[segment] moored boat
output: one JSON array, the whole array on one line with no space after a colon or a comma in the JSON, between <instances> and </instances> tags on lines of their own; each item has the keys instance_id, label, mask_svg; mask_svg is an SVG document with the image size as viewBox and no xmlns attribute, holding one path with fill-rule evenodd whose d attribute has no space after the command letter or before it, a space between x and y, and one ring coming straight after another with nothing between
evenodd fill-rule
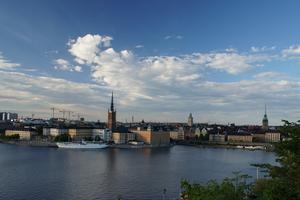
<instances>
[{"instance_id":1,"label":"moored boat","mask_svg":"<svg viewBox=\"0 0 300 200\"><path fill-rule=\"evenodd\" d=\"M57 142L56 144L58 148L62 148L79 149L100 149L107 148L108 146L107 144L103 143L89 143L83 142L79 143L65 142Z\"/></svg>"}]
</instances>

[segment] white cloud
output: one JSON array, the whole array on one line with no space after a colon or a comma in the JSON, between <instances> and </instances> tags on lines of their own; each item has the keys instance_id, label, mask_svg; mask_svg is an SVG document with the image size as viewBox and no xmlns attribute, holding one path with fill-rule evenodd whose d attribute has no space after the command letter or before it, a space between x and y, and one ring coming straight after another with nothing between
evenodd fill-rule
<instances>
[{"instance_id":1,"label":"white cloud","mask_svg":"<svg viewBox=\"0 0 300 200\"><path fill-rule=\"evenodd\" d=\"M60 59L57 59L53 61L55 66L53 67L57 70L66 71L75 72L73 71L78 72L82 72L82 67L80 66L72 66L67 60L59 58Z\"/></svg>"},{"instance_id":2,"label":"white cloud","mask_svg":"<svg viewBox=\"0 0 300 200\"><path fill-rule=\"evenodd\" d=\"M137 45L134 47L138 49L139 48L143 48L145 46L141 45Z\"/></svg>"},{"instance_id":3,"label":"white cloud","mask_svg":"<svg viewBox=\"0 0 300 200\"><path fill-rule=\"evenodd\" d=\"M169 35L168 35L163 38L166 40L171 39L173 37Z\"/></svg>"},{"instance_id":4,"label":"white cloud","mask_svg":"<svg viewBox=\"0 0 300 200\"><path fill-rule=\"evenodd\" d=\"M77 66L74 67L74 71L78 72L82 72L82 67L77 65Z\"/></svg>"},{"instance_id":5,"label":"white cloud","mask_svg":"<svg viewBox=\"0 0 300 200\"><path fill-rule=\"evenodd\" d=\"M177 56L161 56L139 57L129 50L125 50L117 51L111 47L105 47L101 45L100 39L101 35L88 35L72 40L69 51L75 56L75 60L80 64L83 62L91 66L91 76L93 80L100 84L122 93L123 97L121 103L125 105L128 105L135 101L143 99L154 100L154 94L158 88L166 90L172 90L172 88L178 88L193 87L193 85L203 81L203 77L202 72L206 70L212 70L223 71L230 74L236 75L257 66L255 65L268 58L259 54L255 55L241 54L237 50L233 51L216 52L208 53L199 53ZM87 50L83 55L82 49ZM89 51L89 54L84 54Z\"/></svg>"},{"instance_id":6,"label":"white cloud","mask_svg":"<svg viewBox=\"0 0 300 200\"><path fill-rule=\"evenodd\" d=\"M221 51L199 52L183 55L153 56L139 57L130 50L116 50L111 45L112 37L88 34L69 41L69 51L74 57L76 64L63 59L54 60L57 69L69 71L82 71L81 63L90 69L92 83L82 83L46 76L31 76L20 73L11 73L0 71L0 86L0 102L4 105L29 105L28 110L37 108L48 113L51 106L63 107L87 113L91 116L100 116L106 120L106 109L109 103L110 90L114 90L117 96L116 101L117 107L120 111L117 119L123 121L125 115L138 115L149 120L168 121L181 121L186 119L186 113L193 111L205 121L226 123L230 114L232 122L250 122L260 123L263 111L263 105L267 103L277 108L277 114L271 117L270 123L275 118L279 124L279 118L285 118L281 114L288 110L292 116L299 116L294 108L300 106L300 83L276 72L269 71L260 73L243 81L238 75L244 73L243 77L248 76L245 72L263 65L274 58L272 54L262 49L248 52L242 52L232 48ZM218 81L213 75L219 72L223 72L234 76L234 81Z\"/></svg>"},{"instance_id":7,"label":"white cloud","mask_svg":"<svg viewBox=\"0 0 300 200\"><path fill-rule=\"evenodd\" d=\"M20 64L18 63L14 63L9 60L5 59L1 52L0 53L0 69L12 70L13 69L20 66Z\"/></svg>"},{"instance_id":8,"label":"white cloud","mask_svg":"<svg viewBox=\"0 0 300 200\"><path fill-rule=\"evenodd\" d=\"M164 38L165 40L174 39L180 40L183 39L183 36L179 35L174 36L170 35L166 35Z\"/></svg>"},{"instance_id":9,"label":"white cloud","mask_svg":"<svg viewBox=\"0 0 300 200\"><path fill-rule=\"evenodd\" d=\"M112 39L112 37L106 36L94 35L88 34L82 37L79 37L75 40L70 40L69 43L68 43L70 47L69 51L72 55L76 57L76 61L80 64L91 64L94 59L99 51L99 47L109 47Z\"/></svg>"},{"instance_id":10,"label":"white cloud","mask_svg":"<svg viewBox=\"0 0 300 200\"><path fill-rule=\"evenodd\" d=\"M267 46L258 47L252 46L251 49L251 51L255 53L268 51L272 51L276 49L276 46L267 47Z\"/></svg>"},{"instance_id":11,"label":"white cloud","mask_svg":"<svg viewBox=\"0 0 300 200\"><path fill-rule=\"evenodd\" d=\"M290 48L284 49L282 51L283 57L291 57L300 56L300 45L294 45L292 46L288 47Z\"/></svg>"},{"instance_id":12,"label":"white cloud","mask_svg":"<svg viewBox=\"0 0 300 200\"><path fill-rule=\"evenodd\" d=\"M80 113L87 117L95 119L98 119L105 116L99 115L99 112L105 113L108 102L110 92L105 88L95 84L85 83L80 83L63 79L46 76L35 76L24 74L25 73L0 71L0 76L2 77L0 80L0 100L2 107L7 110L12 109L25 113L38 112L42 117L50 117L50 108L55 107L59 109L65 109Z\"/></svg>"},{"instance_id":13,"label":"white cloud","mask_svg":"<svg viewBox=\"0 0 300 200\"><path fill-rule=\"evenodd\" d=\"M285 77L286 79L286 76L282 73L272 71L268 71L266 72L262 72L253 76L254 78L259 79L268 79L281 78Z\"/></svg>"}]
</instances>

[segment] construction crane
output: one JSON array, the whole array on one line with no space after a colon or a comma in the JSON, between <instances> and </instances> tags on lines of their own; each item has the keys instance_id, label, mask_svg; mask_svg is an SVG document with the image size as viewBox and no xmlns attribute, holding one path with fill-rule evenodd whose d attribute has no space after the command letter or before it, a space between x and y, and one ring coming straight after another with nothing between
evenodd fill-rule
<instances>
[{"instance_id":1,"label":"construction crane","mask_svg":"<svg viewBox=\"0 0 300 200\"><path fill-rule=\"evenodd\" d=\"M55 114L55 112L56 108L53 107L49 109L52 110L52 118L54 118Z\"/></svg>"},{"instance_id":2,"label":"construction crane","mask_svg":"<svg viewBox=\"0 0 300 200\"><path fill-rule=\"evenodd\" d=\"M60 110L59 112L63 114L63 117L61 118L65 119L65 116L66 110Z\"/></svg>"},{"instance_id":3,"label":"construction crane","mask_svg":"<svg viewBox=\"0 0 300 200\"><path fill-rule=\"evenodd\" d=\"M81 116L80 113L75 114L77 115L72 115L73 117L77 117L78 122L79 121Z\"/></svg>"},{"instance_id":4,"label":"construction crane","mask_svg":"<svg viewBox=\"0 0 300 200\"><path fill-rule=\"evenodd\" d=\"M67 114L68 112L68 120L72 119L71 118L71 113L75 113L72 111L66 111Z\"/></svg>"}]
</instances>

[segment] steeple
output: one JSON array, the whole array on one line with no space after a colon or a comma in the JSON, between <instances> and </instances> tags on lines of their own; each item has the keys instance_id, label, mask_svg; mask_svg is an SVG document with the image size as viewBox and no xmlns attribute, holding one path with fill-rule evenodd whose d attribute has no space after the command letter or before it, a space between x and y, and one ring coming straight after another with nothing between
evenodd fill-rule
<instances>
[{"instance_id":1,"label":"steeple","mask_svg":"<svg viewBox=\"0 0 300 200\"><path fill-rule=\"evenodd\" d=\"M267 111L267 107L265 103L265 112L264 116L262 120L262 127L264 130L268 130L268 122Z\"/></svg>"},{"instance_id":2,"label":"steeple","mask_svg":"<svg viewBox=\"0 0 300 200\"><path fill-rule=\"evenodd\" d=\"M267 108L265 103L265 117L267 114L266 115L267 112Z\"/></svg>"},{"instance_id":3,"label":"steeple","mask_svg":"<svg viewBox=\"0 0 300 200\"><path fill-rule=\"evenodd\" d=\"M111 102L110 109L108 109L108 117L107 126L111 131L115 131L116 127L116 111L114 107L113 97L113 93L112 91L111 98Z\"/></svg>"},{"instance_id":4,"label":"steeple","mask_svg":"<svg viewBox=\"0 0 300 200\"><path fill-rule=\"evenodd\" d=\"M114 111L114 107L113 96L113 90L112 92L111 98L111 102L110 111L114 112L112 111Z\"/></svg>"}]
</instances>

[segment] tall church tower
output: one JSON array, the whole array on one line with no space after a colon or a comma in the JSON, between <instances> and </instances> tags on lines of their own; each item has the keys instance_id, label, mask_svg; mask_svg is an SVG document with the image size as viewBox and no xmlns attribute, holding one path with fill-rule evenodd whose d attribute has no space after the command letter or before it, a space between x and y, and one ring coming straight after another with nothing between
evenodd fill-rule
<instances>
[{"instance_id":1,"label":"tall church tower","mask_svg":"<svg viewBox=\"0 0 300 200\"><path fill-rule=\"evenodd\" d=\"M113 92L112 91L111 102L110 109L108 111L108 118L107 127L112 131L116 130L116 110L114 108L113 96Z\"/></svg>"},{"instance_id":2,"label":"tall church tower","mask_svg":"<svg viewBox=\"0 0 300 200\"><path fill-rule=\"evenodd\" d=\"M192 127L193 125L193 118L192 113L190 113L188 119L188 126Z\"/></svg>"},{"instance_id":3,"label":"tall church tower","mask_svg":"<svg viewBox=\"0 0 300 200\"><path fill-rule=\"evenodd\" d=\"M265 112L264 116L262 120L262 129L267 130L268 130L269 126L268 128L268 124L267 109L265 104Z\"/></svg>"}]
</instances>

